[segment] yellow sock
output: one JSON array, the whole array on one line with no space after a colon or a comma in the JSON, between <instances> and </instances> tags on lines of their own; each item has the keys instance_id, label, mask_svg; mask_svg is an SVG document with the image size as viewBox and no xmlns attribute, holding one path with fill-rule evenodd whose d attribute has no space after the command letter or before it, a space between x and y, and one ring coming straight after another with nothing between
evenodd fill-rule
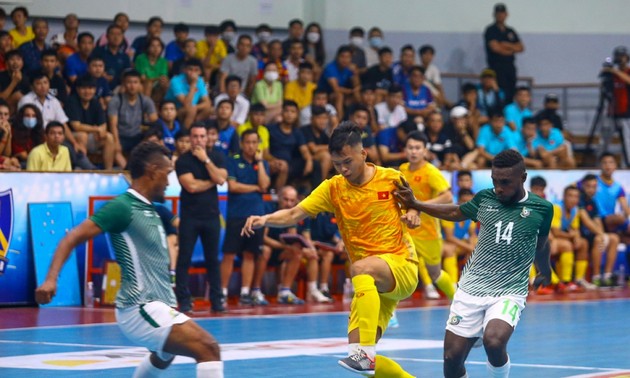
<instances>
[{"instance_id":1,"label":"yellow sock","mask_svg":"<svg viewBox=\"0 0 630 378\"><path fill-rule=\"evenodd\" d=\"M533 282L537 274L537 272L534 264L532 264L531 268L530 266L530 271L529 276L530 282Z\"/></svg>"},{"instance_id":2,"label":"yellow sock","mask_svg":"<svg viewBox=\"0 0 630 378\"><path fill-rule=\"evenodd\" d=\"M561 268L560 273L560 277L563 282L570 282L572 278L573 273L574 255L572 251L567 251L561 253L559 260Z\"/></svg>"},{"instance_id":3,"label":"yellow sock","mask_svg":"<svg viewBox=\"0 0 630 378\"><path fill-rule=\"evenodd\" d=\"M376 339L378 323L378 319L380 308L380 302L374 278L366 274L361 274L352 278L352 282L354 287L355 292L353 302L353 307L356 312L358 319L360 340L359 344L362 346L374 346L376 343Z\"/></svg>"},{"instance_id":4,"label":"yellow sock","mask_svg":"<svg viewBox=\"0 0 630 378\"><path fill-rule=\"evenodd\" d=\"M419 258L419 276L420 280L425 287L433 283L431 278L426 267L425 261L421 258Z\"/></svg>"},{"instance_id":5,"label":"yellow sock","mask_svg":"<svg viewBox=\"0 0 630 378\"><path fill-rule=\"evenodd\" d=\"M560 281L559 277L558 276L552 268L551 273L551 284L555 285L559 283Z\"/></svg>"},{"instance_id":6,"label":"yellow sock","mask_svg":"<svg viewBox=\"0 0 630 378\"><path fill-rule=\"evenodd\" d=\"M435 282L436 286L450 299L453 299L455 292L455 287L453 282L448 274L443 270L442 270L439 277Z\"/></svg>"},{"instance_id":7,"label":"yellow sock","mask_svg":"<svg viewBox=\"0 0 630 378\"><path fill-rule=\"evenodd\" d=\"M586 260L577 260L575 264L575 279L576 281L585 279L585 277L588 265L588 261Z\"/></svg>"},{"instance_id":8,"label":"yellow sock","mask_svg":"<svg viewBox=\"0 0 630 378\"><path fill-rule=\"evenodd\" d=\"M442 264L443 266L443 270L447 272L451 278L453 282L458 282L459 276L457 261L457 257L456 256L452 256L450 257L445 257Z\"/></svg>"},{"instance_id":9,"label":"yellow sock","mask_svg":"<svg viewBox=\"0 0 630 378\"><path fill-rule=\"evenodd\" d=\"M388 358L381 355L377 355L375 361L375 373L374 378L415 378L415 377L406 372L399 364L392 360Z\"/></svg>"}]
</instances>

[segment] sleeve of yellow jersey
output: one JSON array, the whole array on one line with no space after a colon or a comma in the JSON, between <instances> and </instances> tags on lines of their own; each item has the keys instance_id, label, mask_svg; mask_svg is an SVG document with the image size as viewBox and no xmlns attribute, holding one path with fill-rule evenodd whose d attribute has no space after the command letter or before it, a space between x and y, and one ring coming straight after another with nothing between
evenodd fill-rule
<instances>
[{"instance_id":1,"label":"sleeve of yellow jersey","mask_svg":"<svg viewBox=\"0 0 630 378\"><path fill-rule=\"evenodd\" d=\"M578 214L577 212L571 223L571 228L575 230L579 230L580 226L579 212Z\"/></svg>"},{"instance_id":2,"label":"sleeve of yellow jersey","mask_svg":"<svg viewBox=\"0 0 630 378\"><path fill-rule=\"evenodd\" d=\"M561 229L562 227L562 211L559 205L553 205L553 217L551 225L551 228Z\"/></svg>"},{"instance_id":3,"label":"sleeve of yellow jersey","mask_svg":"<svg viewBox=\"0 0 630 378\"><path fill-rule=\"evenodd\" d=\"M439 169L435 168L436 169L432 169L429 177L430 181L430 184L432 188L434 197L447 190L450 188L450 185L443 175Z\"/></svg>"},{"instance_id":4,"label":"sleeve of yellow jersey","mask_svg":"<svg viewBox=\"0 0 630 378\"><path fill-rule=\"evenodd\" d=\"M440 220L441 227L443 228L454 229L455 225L455 223L451 221L444 220Z\"/></svg>"},{"instance_id":5,"label":"sleeve of yellow jersey","mask_svg":"<svg viewBox=\"0 0 630 378\"><path fill-rule=\"evenodd\" d=\"M313 217L322 212L329 212L334 213L334 209L330 193L331 185L331 180L325 180L304 199L297 205L304 210L309 216Z\"/></svg>"}]
</instances>

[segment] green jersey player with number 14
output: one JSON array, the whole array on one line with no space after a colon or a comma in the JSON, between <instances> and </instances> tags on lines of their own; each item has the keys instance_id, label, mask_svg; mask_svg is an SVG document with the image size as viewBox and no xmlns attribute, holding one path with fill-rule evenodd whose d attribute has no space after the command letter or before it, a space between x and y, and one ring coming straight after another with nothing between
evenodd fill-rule
<instances>
[{"instance_id":1,"label":"green jersey player with number 14","mask_svg":"<svg viewBox=\"0 0 630 378\"><path fill-rule=\"evenodd\" d=\"M481 223L480 232L477 245L463 270L458 289L454 297L446 327L444 350L444 375L448 378L468 377L464 363L472 347L482 340L488 358L487 367L490 377L509 377L510 362L507 352L507 344L518 322L528 294L528 277L531 264L535 262L540 274L536 281L536 285L549 283L551 274L547 241L553 214L552 204L538 196L525 190L523 185L527 176L522 156L514 150L506 150L496 155L492 163L492 179L494 188L480 191L472 200L461 205L451 204L447 205L429 204L417 201L407 183L399 184L394 194L403 205L439 218L457 222L469 219Z\"/></svg>"}]
</instances>

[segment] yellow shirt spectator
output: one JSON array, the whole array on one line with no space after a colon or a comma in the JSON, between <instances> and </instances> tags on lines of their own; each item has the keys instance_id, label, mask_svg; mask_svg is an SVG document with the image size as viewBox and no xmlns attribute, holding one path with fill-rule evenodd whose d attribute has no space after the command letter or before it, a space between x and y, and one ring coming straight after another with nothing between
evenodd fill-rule
<instances>
[{"instance_id":1,"label":"yellow shirt spectator","mask_svg":"<svg viewBox=\"0 0 630 378\"><path fill-rule=\"evenodd\" d=\"M260 143L259 144L262 151L269 149L270 143L270 137L268 129L263 125L259 125L256 131L260 139ZM246 130L253 129L253 127L250 121L238 126L237 131L240 137Z\"/></svg>"},{"instance_id":2,"label":"yellow shirt spectator","mask_svg":"<svg viewBox=\"0 0 630 378\"><path fill-rule=\"evenodd\" d=\"M35 37L33 30L31 26L27 26L27 31L25 35L20 34L17 30L18 29L10 29L9 33L12 39L13 47L15 49L16 49L21 46L21 45L34 39Z\"/></svg>"},{"instance_id":3,"label":"yellow shirt spectator","mask_svg":"<svg viewBox=\"0 0 630 378\"><path fill-rule=\"evenodd\" d=\"M219 66L223 60L227 55L227 49L224 41L218 40L212 52L210 57L209 64L212 65ZM197 50L196 57L204 62L209 51L209 47L206 40L202 39L203 40L198 41L196 46Z\"/></svg>"},{"instance_id":4,"label":"yellow shirt spectator","mask_svg":"<svg viewBox=\"0 0 630 378\"><path fill-rule=\"evenodd\" d=\"M58 154L54 157L47 144L46 143L42 143L31 150L28 156L27 163L27 171L39 171L62 172L68 172L72 170L69 151L67 147L62 145L58 146Z\"/></svg>"},{"instance_id":5,"label":"yellow shirt spectator","mask_svg":"<svg viewBox=\"0 0 630 378\"><path fill-rule=\"evenodd\" d=\"M297 103L300 110L312 104L313 91L316 89L316 83L308 82L305 87L302 87L296 79L287 83L284 90L284 100L291 100Z\"/></svg>"},{"instance_id":6,"label":"yellow shirt spectator","mask_svg":"<svg viewBox=\"0 0 630 378\"><path fill-rule=\"evenodd\" d=\"M580 224L578 213L578 208L577 206L573 208L568 216L565 214L563 205L553 205L554 211L554 215L551 226L552 228L556 228L566 232L572 229L575 230L579 230Z\"/></svg>"},{"instance_id":7,"label":"yellow shirt spectator","mask_svg":"<svg viewBox=\"0 0 630 378\"><path fill-rule=\"evenodd\" d=\"M391 193L395 188L394 181L400 182L400 173L393 169L376 166L374 175L371 180L361 186L355 186L342 176L338 175L321 183L313 192L298 205L309 215L314 216L321 212L333 212L338 223L339 230L351 261L354 262L370 256L386 254L392 254L402 256L411 261L417 262L417 256L407 229L400 220L401 209Z\"/></svg>"}]
</instances>

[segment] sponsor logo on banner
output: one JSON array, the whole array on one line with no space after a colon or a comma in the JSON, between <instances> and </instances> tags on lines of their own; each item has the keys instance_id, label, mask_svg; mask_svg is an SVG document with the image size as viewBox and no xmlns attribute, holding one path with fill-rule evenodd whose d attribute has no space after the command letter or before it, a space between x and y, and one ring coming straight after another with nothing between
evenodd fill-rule
<instances>
[{"instance_id":1,"label":"sponsor logo on banner","mask_svg":"<svg viewBox=\"0 0 630 378\"><path fill-rule=\"evenodd\" d=\"M13 199L12 190L10 189L0 193L0 275L4 273L9 261L7 257L10 246L11 239L13 228L13 219L14 215L13 206Z\"/></svg>"}]
</instances>

